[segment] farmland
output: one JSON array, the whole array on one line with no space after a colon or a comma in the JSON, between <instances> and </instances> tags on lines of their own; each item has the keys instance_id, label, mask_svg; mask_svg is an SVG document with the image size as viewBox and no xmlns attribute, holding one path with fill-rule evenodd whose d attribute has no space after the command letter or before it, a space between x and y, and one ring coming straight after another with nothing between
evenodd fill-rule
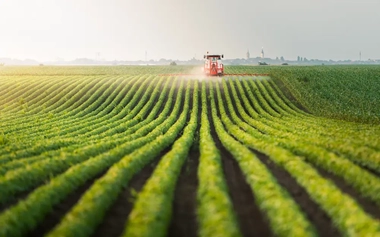
<instances>
[{"instance_id":1,"label":"farmland","mask_svg":"<svg viewBox=\"0 0 380 237\"><path fill-rule=\"evenodd\" d=\"M226 73L264 73L270 76L227 76L220 78L206 78L199 76L170 76L170 74L188 73L193 69L187 66L45 67L2 67L0 71L0 236L239 236L380 236L380 92L380 67L370 66L303 67L261 67L231 66L226 68Z\"/></svg>"}]
</instances>

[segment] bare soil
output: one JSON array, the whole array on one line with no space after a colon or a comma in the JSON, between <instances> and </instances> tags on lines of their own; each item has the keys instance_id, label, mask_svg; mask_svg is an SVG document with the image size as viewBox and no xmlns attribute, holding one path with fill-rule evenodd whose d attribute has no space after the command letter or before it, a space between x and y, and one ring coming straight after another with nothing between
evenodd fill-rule
<instances>
[{"instance_id":1,"label":"bare soil","mask_svg":"<svg viewBox=\"0 0 380 237\"><path fill-rule=\"evenodd\" d=\"M137 193L141 191L144 185L151 175L153 173L154 169L162 156L171 149L167 148L160 155L154 159L154 161L147 165L135 175L131 179L127 187L123 189L116 200L111 206L104 216L103 221L97 228L92 236L95 237L105 237L103 236L112 237L116 237L121 236L124 230L125 225L129 215L133 207L135 198L134 193L137 192Z\"/></svg>"},{"instance_id":2,"label":"bare soil","mask_svg":"<svg viewBox=\"0 0 380 237\"><path fill-rule=\"evenodd\" d=\"M176 187L174 195L172 218L168 231L168 236L173 237L193 237L197 236L197 231L198 227L197 223L196 212L197 201L196 201L198 182L197 171L199 163L199 151L197 148L193 148L189 154L186 162L182 168Z\"/></svg>"},{"instance_id":3,"label":"bare soil","mask_svg":"<svg viewBox=\"0 0 380 237\"><path fill-rule=\"evenodd\" d=\"M193 237L197 236L198 225L196 216L198 179L197 173L199 162L199 136L198 132L200 127L200 116L201 106L198 106L198 116L196 137L195 138L185 163L182 168L176 184L173 203L172 218L168 230L168 236L173 237L181 236L182 237ZM194 89L193 84L192 83L190 91L192 96ZM192 99L189 106L192 108L194 102ZM188 116L188 121L190 118L190 113ZM200 98L200 93L198 97ZM199 101L197 101L198 105Z\"/></svg>"},{"instance_id":4,"label":"bare soil","mask_svg":"<svg viewBox=\"0 0 380 237\"><path fill-rule=\"evenodd\" d=\"M299 206L310 222L314 225L319 236L341 236L337 229L334 225L330 217L320 208L318 204L314 202L304 188L300 186L294 178L285 170L273 163L268 156L257 151L253 151L263 164L265 164L277 181L291 196Z\"/></svg>"},{"instance_id":5,"label":"bare soil","mask_svg":"<svg viewBox=\"0 0 380 237\"><path fill-rule=\"evenodd\" d=\"M369 214L373 217L379 220L380 220L380 208L372 201L362 195L351 186L344 181L343 178L339 177L320 168L314 166L320 174L322 176L327 179L331 180L342 192L348 195L352 198L362 207L365 212Z\"/></svg>"},{"instance_id":6,"label":"bare soil","mask_svg":"<svg viewBox=\"0 0 380 237\"><path fill-rule=\"evenodd\" d=\"M80 187L74 192L70 194L62 201L54 207L53 211L46 215L44 221L39 224L36 228L28 233L27 236L32 237L36 237L43 236L55 227L61 220L68 211L77 203L80 198L93 184L96 180L102 176L106 172L102 172L94 178L85 182L85 184Z\"/></svg>"}]
</instances>

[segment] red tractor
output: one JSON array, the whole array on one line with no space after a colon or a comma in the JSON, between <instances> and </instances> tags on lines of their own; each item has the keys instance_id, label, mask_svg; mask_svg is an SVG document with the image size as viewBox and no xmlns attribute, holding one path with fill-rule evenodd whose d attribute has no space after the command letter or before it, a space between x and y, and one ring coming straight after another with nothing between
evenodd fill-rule
<instances>
[{"instance_id":1,"label":"red tractor","mask_svg":"<svg viewBox=\"0 0 380 237\"><path fill-rule=\"evenodd\" d=\"M224 72L224 68L223 64L221 60L224 56L225 55L212 55L206 54L208 55L204 55L205 60L204 69L204 73L208 76L223 76Z\"/></svg>"},{"instance_id":2,"label":"red tractor","mask_svg":"<svg viewBox=\"0 0 380 237\"><path fill-rule=\"evenodd\" d=\"M204 57L205 61L204 60L203 74L200 74L199 69L199 67L195 67L197 72L192 73L186 74L187 73L182 73L160 74L160 76L191 76L193 77L206 75L207 76L269 76L269 74L257 73L224 73L224 66L221 59L224 58L224 55L208 54L208 51L207 53Z\"/></svg>"}]
</instances>

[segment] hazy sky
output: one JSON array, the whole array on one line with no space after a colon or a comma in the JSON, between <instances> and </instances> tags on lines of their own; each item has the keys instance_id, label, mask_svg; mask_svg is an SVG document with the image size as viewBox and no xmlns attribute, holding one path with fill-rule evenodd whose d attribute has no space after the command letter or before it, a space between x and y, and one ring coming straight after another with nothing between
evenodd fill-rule
<instances>
[{"instance_id":1,"label":"hazy sky","mask_svg":"<svg viewBox=\"0 0 380 237\"><path fill-rule=\"evenodd\" d=\"M186 60L196 56L199 60L205 52L224 53L226 58L244 58L248 48L252 57L257 57L264 46L265 56L273 58L283 56L287 59L295 59L300 56L310 59L358 59L361 50L363 59L380 58L380 0L234 0L132 0L0 0L0 57L7 57L23 59L31 58L43 61L61 58L68 60L82 57L93 58L100 52L100 57L109 60L144 60L146 50L148 58L157 60L161 58Z\"/></svg>"}]
</instances>

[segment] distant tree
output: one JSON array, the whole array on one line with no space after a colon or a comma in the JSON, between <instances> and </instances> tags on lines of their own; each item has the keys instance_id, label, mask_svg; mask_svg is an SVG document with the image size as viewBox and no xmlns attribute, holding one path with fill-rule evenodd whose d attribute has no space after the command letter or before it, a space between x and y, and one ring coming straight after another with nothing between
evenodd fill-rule
<instances>
[{"instance_id":1,"label":"distant tree","mask_svg":"<svg viewBox=\"0 0 380 237\"><path fill-rule=\"evenodd\" d=\"M169 64L172 66L176 66L177 65L175 61L173 61Z\"/></svg>"},{"instance_id":2,"label":"distant tree","mask_svg":"<svg viewBox=\"0 0 380 237\"><path fill-rule=\"evenodd\" d=\"M42 64L42 63L38 65L40 66L45 66Z\"/></svg>"},{"instance_id":3,"label":"distant tree","mask_svg":"<svg viewBox=\"0 0 380 237\"><path fill-rule=\"evenodd\" d=\"M300 56L297 56L297 61L300 61Z\"/></svg>"},{"instance_id":4,"label":"distant tree","mask_svg":"<svg viewBox=\"0 0 380 237\"><path fill-rule=\"evenodd\" d=\"M307 62L308 61L306 57L302 60L305 62Z\"/></svg>"},{"instance_id":5,"label":"distant tree","mask_svg":"<svg viewBox=\"0 0 380 237\"><path fill-rule=\"evenodd\" d=\"M279 59L277 56L276 58L277 62Z\"/></svg>"},{"instance_id":6,"label":"distant tree","mask_svg":"<svg viewBox=\"0 0 380 237\"><path fill-rule=\"evenodd\" d=\"M303 61L303 59L304 58L300 57L300 61Z\"/></svg>"},{"instance_id":7,"label":"distant tree","mask_svg":"<svg viewBox=\"0 0 380 237\"><path fill-rule=\"evenodd\" d=\"M286 61L285 60L283 56L281 56L280 60L282 61Z\"/></svg>"}]
</instances>

